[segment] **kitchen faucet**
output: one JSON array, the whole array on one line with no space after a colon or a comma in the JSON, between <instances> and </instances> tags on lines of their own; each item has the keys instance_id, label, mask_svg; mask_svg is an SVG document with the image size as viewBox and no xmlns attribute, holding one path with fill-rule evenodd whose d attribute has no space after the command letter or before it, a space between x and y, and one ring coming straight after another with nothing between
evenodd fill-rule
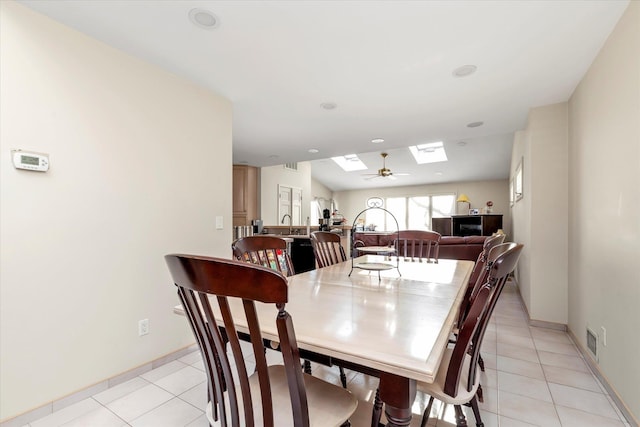
<instances>
[{"instance_id":1,"label":"kitchen faucet","mask_svg":"<svg viewBox=\"0 0 640 427\"><path fill-rule=\"evenodd\" d=\"M289 217L289 235L291 235L293 234L292 229L292 218L290 214L284 214L281 221L281 224L284 224L285 222L285 218L288 217Z\"/></svg>"}]
</instances>

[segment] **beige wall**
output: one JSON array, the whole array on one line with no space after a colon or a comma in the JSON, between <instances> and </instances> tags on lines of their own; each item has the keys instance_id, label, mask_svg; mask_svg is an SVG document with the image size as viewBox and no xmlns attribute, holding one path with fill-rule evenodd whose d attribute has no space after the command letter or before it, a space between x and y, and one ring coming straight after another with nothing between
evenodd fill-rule
<instances>
[{"instance_id":1,"label":"beige wall","mask_svg":"<svg viewBox=\"0 0 640 427\"><path fill-rule=\"evenodd\" d=\"M227 256L231 233L231 106L228 100L68 29L13 2L1 1L0 122L0 218L0 420L9 418L194 343L185 320L171 313L177 299L162 256L168 253L183 252ZM46 174L13 169L10 157L12 147L50 153L51 169ZM150 319L150 334L138 338L137 321L144 318ZM214 230L215 216L223 216L225 230Z\"/></svg>"},{"instance_id":2,"label":"beige wall","mask_svg":"<svg viewBox=\"0 0 640 427\"><path fill-rule=\"evenodd\" d=\"M320 198L328 200L332 199L333 193L331 189L330 189L320 182L312 178L311 181L311 200L315 199Z\"/></svg>"},{"instance_id":3,"label":"beige wall","mask_svg":"<svg viewBox=\"0 0 640 427\"><path fill-rule=\"evenodd\" d=\"M279 225L281 218L278 218L278 185L302 189L302 209L301 224L292 224L295 225L305 225L306 219L309 215L311 191L311 167L310 162L298 162L298 168L296 171L284 169L283 165L279 165L260 168L261 217L263 221L264 226Z\"/></svg>"},{"instance_id":4,"label":"beige wall","mask_svg":"<svg viewBox=\"0 0 640 427\"><path fill-rule=\"evenodd\" d=\"M640 2L634 1L628 8L569 101L570 132L569 145L570 190L569 195L569 327L584 347L586 328L590 327L600 335L599 364L603 372L636 417L640 421L640 343L638 339L640 328L640 48ZM607 346L603 345L601 326L607 330Z\"/></svg>"},{"instance_id":5,"label":"beige wall","mask_svg":"<svg viewBox=\"0 0 640 427\"><path fill-rule=\"evenodd\" d=\"M335 192L333 196L341 212L347 220L347 225L352 225L355 218L366 206L366 200L370 197L400 197L443 194L445 193L466 194L471 201L471 208L483 208L488 200L494 201L493 213L503 214L503 227L509 240L510 231L509 226L510 222L509 195L508 180L494 180L492 181L462 182L426 185L357 190ZM467 209L467 204L460 204L460 209Z\"/></svg>"},{"instance_id":6,"label":"beige wall","mask_svg":"<svg viewBox=\"0 0 640 427\"><path fill-rule=\"evenodd\" d=\"M530 110L526 130L516 133L512 154L511 177L521 161L523 166L523 198L515 202L512 211L514 240L525 245L517 271L518 281L522 296L531 319L567 325L567 299L568 277L567 267L568 251L568 219L567 215L568 185L568 140L567 103L545 106Z\"/></svg>"}]
</instances>

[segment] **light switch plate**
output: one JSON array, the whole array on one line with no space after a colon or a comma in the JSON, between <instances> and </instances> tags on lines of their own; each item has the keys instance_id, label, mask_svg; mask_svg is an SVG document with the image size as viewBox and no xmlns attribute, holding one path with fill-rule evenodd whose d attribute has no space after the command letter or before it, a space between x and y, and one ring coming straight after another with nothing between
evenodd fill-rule
<instances>
[{"instance_id":1,"label":"light switch plate","mask_svg":"<svg viewBox=\"0 0 640 427\"><path fill-rule=\"evenodd\" d=\"M223 228L223 217L221 216L216 216L215 219L215 226L217 230L222 230Z\"/></svg>"}]
</instances>

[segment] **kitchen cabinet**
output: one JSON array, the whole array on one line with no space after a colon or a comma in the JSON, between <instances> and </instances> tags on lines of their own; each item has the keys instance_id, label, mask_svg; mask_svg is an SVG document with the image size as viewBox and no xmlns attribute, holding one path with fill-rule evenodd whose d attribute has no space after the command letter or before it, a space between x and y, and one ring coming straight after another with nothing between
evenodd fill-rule
<instances>
[{"instance_id":1,"label":"kitchen cabinet","mask_svg":"<svg viewBox=\"0 0 640 427\"><path fill-rule=\"evenodd\" d=\"M232 198L233 210L233 226L238 226L251 225L251 221L258 218L258 168L252 166L242 165L233 165L233 194Z\"/></svg>"}]
</instances>

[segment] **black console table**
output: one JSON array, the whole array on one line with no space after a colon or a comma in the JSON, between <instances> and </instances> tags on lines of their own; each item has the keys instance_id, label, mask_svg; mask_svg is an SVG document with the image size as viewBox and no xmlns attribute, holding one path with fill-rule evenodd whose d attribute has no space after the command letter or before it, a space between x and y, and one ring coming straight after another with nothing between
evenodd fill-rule
<instances>
[{"instance_id":1,"label":"black console table","mask_svg":"<svg viewBox=\"0 0 640 427\"><path fill-rule=\"evenodd\" d=\"M490 236L498 230L502 228L502 214L481 214L477 215L456 215L451 217L437 218L432 218L432 230L444 235L463 236L477 235L480 236Z\"/></svg>"}]
</instances>

